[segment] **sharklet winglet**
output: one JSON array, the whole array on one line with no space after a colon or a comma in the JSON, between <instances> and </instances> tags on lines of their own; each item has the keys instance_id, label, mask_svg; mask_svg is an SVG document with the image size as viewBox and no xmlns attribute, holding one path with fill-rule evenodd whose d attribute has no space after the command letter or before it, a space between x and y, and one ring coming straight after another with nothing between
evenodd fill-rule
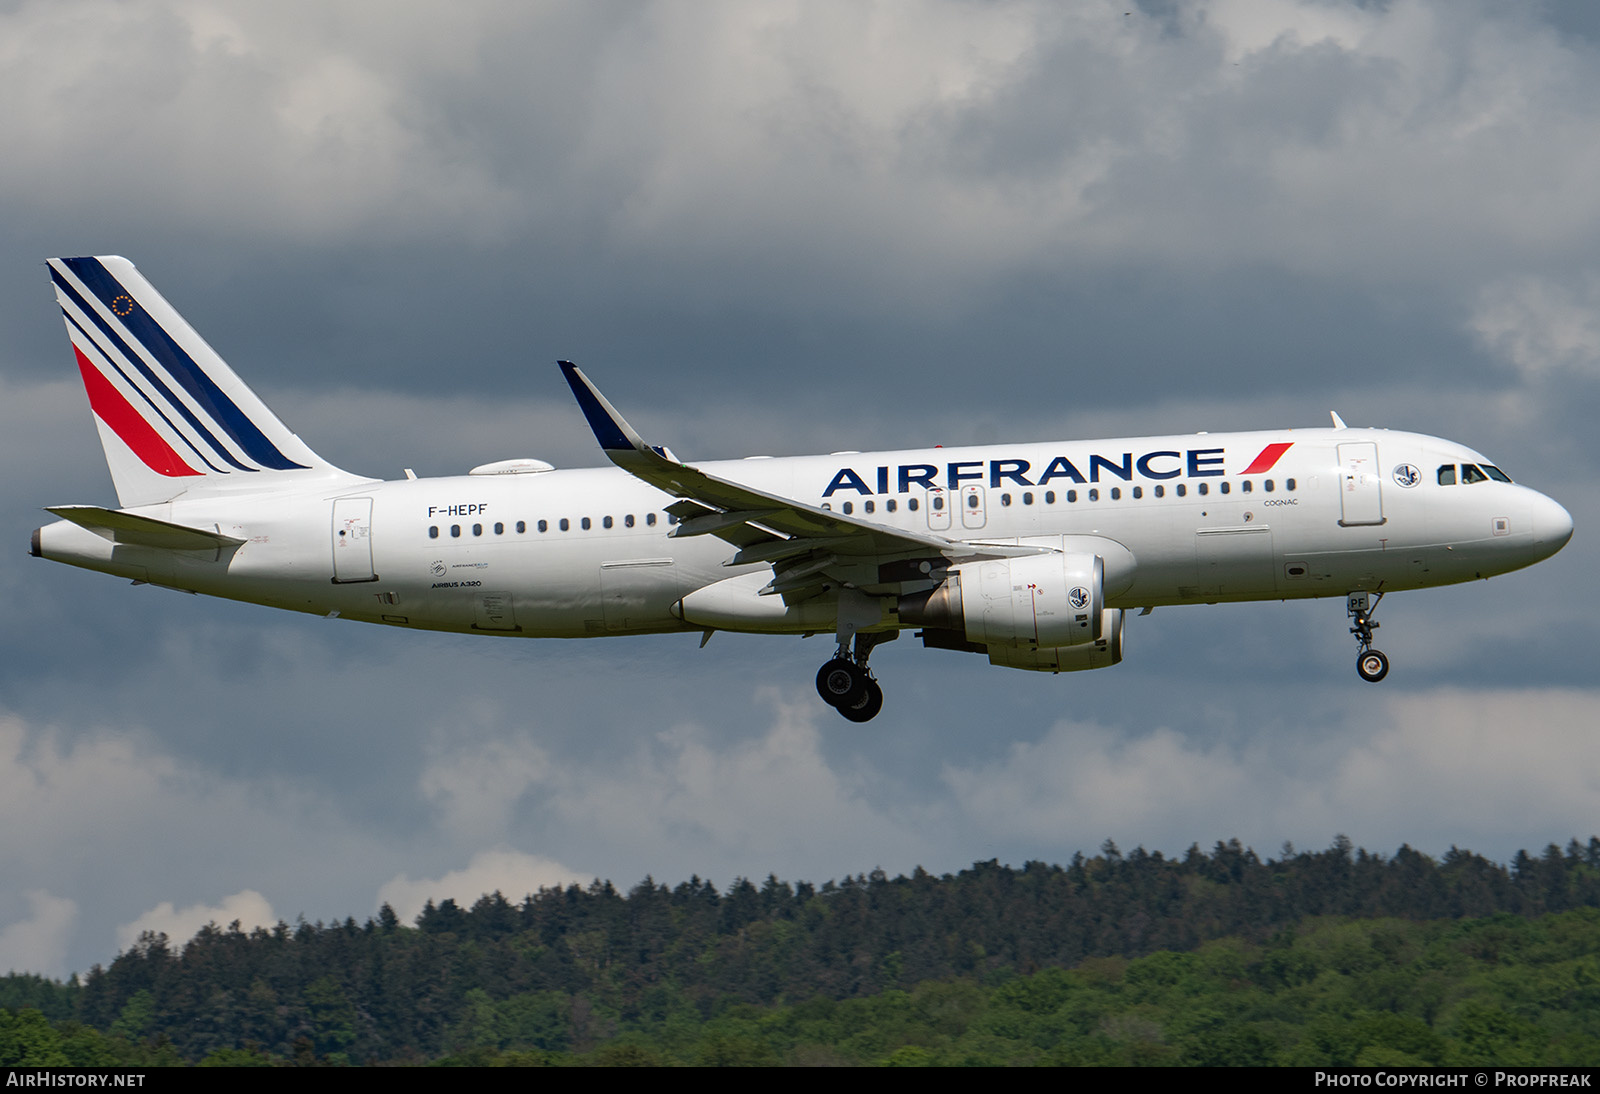
<instances>
[{"instance_id":1,"label":"sharklet winglet","mask_svg":"<svg viewBox=\"0 0 1600 1094\"><path fill-rule=\"evenodd\" d=\"M653 451L589 380L575 364L569 361L560 361L558 364L601 447L608 452L625 451L636 451L647 454Z\"/></svg>"}]
</instances>

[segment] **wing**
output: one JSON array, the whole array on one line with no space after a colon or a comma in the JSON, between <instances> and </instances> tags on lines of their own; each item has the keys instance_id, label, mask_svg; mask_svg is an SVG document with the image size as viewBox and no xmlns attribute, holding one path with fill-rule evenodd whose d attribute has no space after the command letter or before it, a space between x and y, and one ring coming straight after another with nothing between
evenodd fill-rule
<instances>
[{"instance_id":1,"label":"wing","mask_svg":"<svg viewBox=\"0 0 1600 1094\"><path fill-rule=\"evenodd\" d=\"M680 520L670 534L675 537L712 534L739 548L725 566L765 563L773 566L774 578L761 592L781 595L790 602L806 599L831 582L871 593L895 591L902 582L927 581L933 571L980 559L1042 553L1040 548L969 543L870 522L720 478L680 461L667 447L648 445L574 364L564 360L559 365L599 442L612 462L641 480L680 499L667 510Z\"/></svg>"}]
</instances>

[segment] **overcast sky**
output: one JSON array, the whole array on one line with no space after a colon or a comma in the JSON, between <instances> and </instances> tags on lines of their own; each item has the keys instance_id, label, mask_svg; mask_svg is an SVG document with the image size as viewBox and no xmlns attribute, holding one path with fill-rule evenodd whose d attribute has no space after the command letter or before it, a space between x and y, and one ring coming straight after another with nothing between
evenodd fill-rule
<instances>
[{"instance_id":1,"label":"overcast sky","mask_svg":"<svg viewBox=\"0 0 1600 1094\"><path fill-rule=\"evenodd\" d=\"M1600 22L1588 6L1455 0L932 3L225 4L168 0L0 3L0 327L0 531L14 561L0 573L0 967L61 975L109 960L146 928L186 937L201 924L355 917L577 879L802 878L1070 857L1107 839L1169 852L1236 836L1265 855L1348 837L1371 850L1470 848L1497 858L1596 833L1600 806L1594 424L1600 409ZM1443 435L1476 448L1574 513L1576 537L1553 561L1491 582L1392 596L1380 616L1394 672L1377 688L1357 679L1341 601L1167 609L1129 622L1122 666L1053 678L899 641L873 656L889 701L871 725L850 725L817 701L811 680L831 641L723 635L557 642L404 633L183 596L25 557L42 505L115 501L43 263L51 255L126 254L314 449L353 472L444 474L518 455L579 467L603 461L552 362L575 358L646 432L688 458L1327 424L1330 408L1349 421Z\"/></svg>"}]
</instances>

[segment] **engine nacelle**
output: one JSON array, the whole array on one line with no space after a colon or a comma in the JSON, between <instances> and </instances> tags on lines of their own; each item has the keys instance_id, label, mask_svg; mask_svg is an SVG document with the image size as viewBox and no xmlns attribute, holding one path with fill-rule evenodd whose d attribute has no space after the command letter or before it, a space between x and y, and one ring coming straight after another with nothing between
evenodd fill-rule
<instances>
[{"instance_id":1,"label":"engine nacelle","mask_svg":"<svg viewBox=\"0 0 1600 1094\"><path fill-rule=\"evenodd\" d=\"M1122 609L1102 609L1100 623L1101 637L1092 643L1069 647L1054 647L1033 649L990 645L988 652L990 663L1000 666L1053 673L1095 669L1117 664L1123 657L1122 643L1124 616Z\"/></svg>"},{"instance_id":2,"label":"engine nacelle","mask_svg":"<svg viewBox=\"0 0 1600 1094\"><path fill-rule=\"evenodd\" d=\"M980 562L959 567L944 583L929 592L903 597L898 605L901 622L963 633L967 642L979 646L1030 649L1086 645L1102 638L1104 599L1104 563L1099 555L1052 553Z\"/></svg>"},{"instance_id":3,"label":"engine nacelle","mask_svg":"<svg viewBox=\"0 0 1600 1094\"><path fill-rule=\"evenodd\" d=\"M1105 562L1100 554L1054 553L970 564L959 568L944 583L929 591L902 597L897 608L901 624L924 626L923 643L931 647L987 653L992 664L1035 671L1062 672L1108 667L1122 661L1123 610L1105 607ZM1132 557L1123 568L1131 581Z\"/></svg>"},{"instance_id":4,"label":"engine nacelle","mask_svg":"<svg viewBox=\"0 0 1600 1094\"><path fill-rule=\"evenodd\" d=\"M1104 579L1103 561L1096 555L1054 553L991 561L963 567L963 620L968 641L986 645L1031 648L1078 646L1101 638Z\"/></svg>"}]
</instances>

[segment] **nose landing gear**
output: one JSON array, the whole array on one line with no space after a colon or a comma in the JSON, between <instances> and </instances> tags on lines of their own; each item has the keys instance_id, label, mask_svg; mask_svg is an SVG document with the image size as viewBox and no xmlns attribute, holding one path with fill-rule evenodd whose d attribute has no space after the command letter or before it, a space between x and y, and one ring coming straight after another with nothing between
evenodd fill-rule
<instances>
[{"instance_id":1,"label":"nose landing gear","mask_svg":"<svg viewBox=\"0 0 1600 1094\"><path fill-rule=\"evenodd\" d=\"M842 642L833 658L823 665L817 675L816 684L819 695L845 718L854 722L868 722L881 711L884 699L882 689L867 667L867 661L872 647L881 641L898 636L893 631L884 636L858 632L854 636L854 654Z\"/></svg>"},{"instance_id":2,"label":"nose landing gear","mask_svg":"<svg viewBox=\"0 0 1600 1094\"><path fill-rule=\"evenodd\" d=\"M1358 674L1365 680L1372 682L1381 681L1387 674L1389 670L1389 663L1385 654L1377 650L1368 650L1358 655L1357 667Z\"/></svg>"},{"instance_id":3,"label":"nose landing gear","mask_svg":"<svg viewBox=\"0 0 1600 1094\"><path fill-rule=\"evenodd\" d=\"M1389 660L1382 652L1372 648L1373 632L1380 625L1372 618L1384 595L1381 591L1374 595L1363 591L1349 593L1347 599L1347 615L1355 621L1349 630L1358 640L1357 670L1362 679L1375 683L1385 678L1389 671Z\"/></svg>"}]
</instances>

